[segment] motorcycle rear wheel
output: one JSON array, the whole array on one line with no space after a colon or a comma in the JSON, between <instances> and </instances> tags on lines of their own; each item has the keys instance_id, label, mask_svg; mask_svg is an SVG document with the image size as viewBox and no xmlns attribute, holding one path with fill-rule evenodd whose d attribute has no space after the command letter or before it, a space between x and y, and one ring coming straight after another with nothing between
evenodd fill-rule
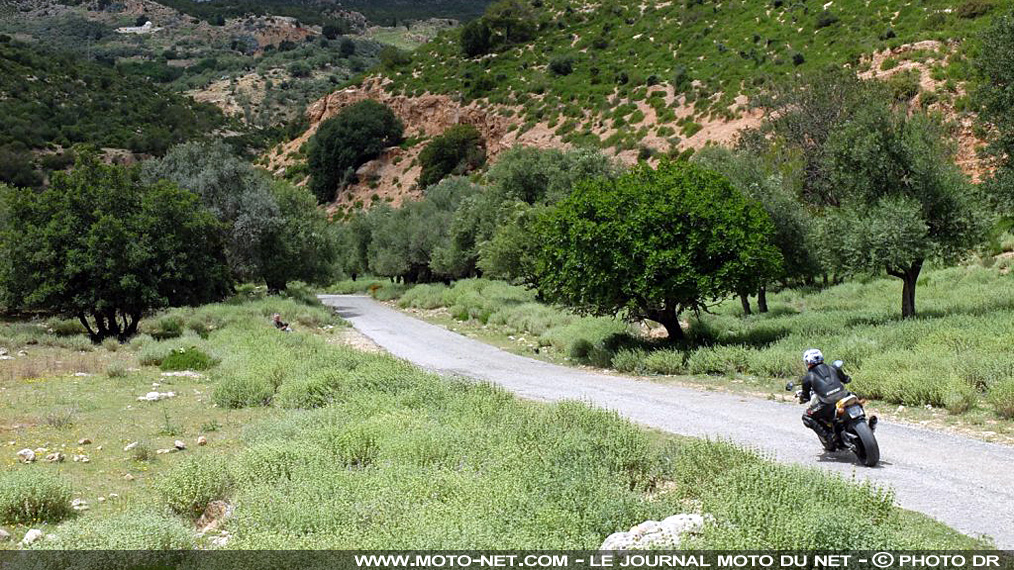
<instances>
[{"instance_id":1,"label":"motorcycle rear wheel","mask_svg":"<svg viewBox=\"0 0 1014 570\"><path fill-rule=\"evenodd\" d=\"M865 421L857 421L851 427L852 430L858 437L854 451L860 462L867 467L873 467L879 462L880 456L879 445L872 431Z\"/></svg>"}]
</instances>

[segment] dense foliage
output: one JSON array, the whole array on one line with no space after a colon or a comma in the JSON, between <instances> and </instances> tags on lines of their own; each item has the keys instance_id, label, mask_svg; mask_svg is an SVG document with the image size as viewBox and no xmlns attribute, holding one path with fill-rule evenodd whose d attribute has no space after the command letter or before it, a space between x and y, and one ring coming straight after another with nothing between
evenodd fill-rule
<instances>
[{"instance_id":1,"label":"dense foliage","mask_svg":"<svg viewBox=\"0 0 1014 570\"><path fill-rule=\"evenodd\" d=\"M51 186L40 192L29 189L8 189L4 191L6 215L19 222L1 227L0 248L7 263L1 268L0 289L7 296L6 307L50 311L80 320L96 343L110 336L122 341L136 333L141 318L150 310L168 306L200 304L223 297L231 287L225 263L219 221L201 205L198 196L169 182L145 184L129 169L101 164L94 155L81 156L71 174L56 173Z\"/></svg>"},{"instance_id":2,"label":"dense foliage","mask_svg":"<svg viewBox=\"0 0 1014 570\"><path fill-rule=\"evenodd\" d=\"M577 185L574 192L539 220L537 236L541 245L531 279L545 297L593 314L614 315L622 313L632 319L651 319L664 325L672 339L683 338L680 316L688 310L697 312L735 292L756 290L780 270L781 256L770 242L774 229L765 211L757 203L747 199L721 176L689 163L664 163L656 170L643 164L614 181L606 179L589 180Z\"/></svg>"},{"instance_id":3,"label":"dense foliage","mask_svg":"<svg viewBox=\"0 0 1014 570\"><path fill-rule=\"evenodd\" d=\"M74 55L50 52L13 41L2 41L0 47L0 181L22 186L41 186L44 172L63 169L73 159L59 161L59 149L66 150L79 142L149 154L162 154L173 144L203 136L226 123L223 114L213 105L196 103L187 97L154 86L148 82L122 74L118 69L88 61ZM45 150L48 154L37 156L33 152Z\"/></svg>"},{"instance_id":4,"label":"dense foliage","mask_svg":"<svg viewBox=\"0 0 1014 570\"><path fill-rule=\"evenodd\" d=\"M308 143L308 165L311 176L310 188L321 203L332 201L337 190L356 180L356 168L379 155L382 151L401 142L404 128L402 123L389 108L370 99L350 106L343 110L336 116L322 123Z\"/></svg>"},{"instance_id":5,"label":"dense foliage","mask_svg":"<svg viewBox=\"0 0 1014 570\"><path fill-rule=\"evenodd\" d=\"M190 143L173 148L163 159L149 161L142 167L143 177L150 182L168 180L196 193L205 205L223 224L226 234L226 255L235 280L264 280L272 291L284 290L288 281L298 280L314 283L325 282L331 278L336 255L334 237L323 212L317 210L314 198L306 189L294 187L285 182L273 181L269 175L232 154L224 144Z\"/></svg>"},{"instance_id":6,"label":"dense foliage","mask_svg":"<svg viewBox=\"0 0 1014 570\"><path fill-rule=\"evenodd\" d=\"M422 169L418 182L420 186L424 188L436 183L450 175L462 175L481 167L485 161L484 143L478 130L473 125L457 125L448 129L441 135L434 138L418 156Z\"/></svg>"}]
</instances>

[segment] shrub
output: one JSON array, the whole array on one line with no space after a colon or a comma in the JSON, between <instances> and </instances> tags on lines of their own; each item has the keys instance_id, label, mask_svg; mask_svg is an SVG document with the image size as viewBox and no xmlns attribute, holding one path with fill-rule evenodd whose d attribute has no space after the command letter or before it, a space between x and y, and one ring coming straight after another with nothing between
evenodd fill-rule
<instances>
[{"instance_id":1,"label":"shrub","mask_svg":"<svg viewBox=\"0 0 1014 570\"><path fill-rule=\"evenodd\" d=\"M555 75L562 76L570 75L573 71L575 59L573 55L565 54L567 55L557 55L550 59L548 66L549 70Z\"/></svg>"},{"instance_id":2,"label":"shrub","mask_svg":"<svg viewBox=\"0 0 1014 570\"><path fill-rule=\"evenodd\" d=\"M637 349L621 349L612 357L612 365L617 371L627 373L640 373L646 368L645 361L647 353L645 351Z\"/></svg>"},{"instance_id":3,"label":"shrub","mask_svg":"<svg viewBox=\"0 0 1014 570\"><path fill-rule=\"evenodd\" d=\"M432 140L419 155L419 162L423 168L419 180L419 185L424 188L435 184L449 175L463 175L481 166L486 161L482 138L479 132L473 125L454 125Z\"/></svg>"},{"instance_id":4,"label":"shrub","mask_svg":"<svg viewBox=\"0 0 1014 570\"><path fill-rule=\"evenodd\" d=\"M198 371L207 370L214 366L216 362L212 357L196 347L174 349L159 363L161 371Z\"/></svg>"},{"instance_id":5,"label":"shrub","mask_svg":"<svg viewBox=\"0 0 1014 570\"><path fill-rule=\"evenodd\" d=\"M677 375L687 373L686 358L686 354L681 351L673 349L662 349L653 351L648 353L644 360L644 367L650 372L654 374L667 375Z\"/></svg>"},{"instance_id":6,"label":"shrub","mask_svg":"<svg viewBox=\"0 0 1014 570\"><path fill-rule=\"evenodd\" d=\"M960 18L969 19L973 19L989 13L994 8L993 3L987 0L968 0L959 6L956 11L956 15Z\"/></svg>"},{"instance_id":7,"label":"shrub","mask_svg":"<svg viewBox=\"0 0 1014 570\"><path fill-rule=\"evenodd\" d=\"M106 375L110 378L122 378L128 376L128 371L126 367L123 363L119 362L113 362L108 365L106 369Z\"/></svg>"},{"instance_id":8,"label":"shrub","mask_svg":"<svg viewBox=\"0 0 1014 570\"><path fill-rule=\"evenodd\" d=\"M71 505L72 496L70 486L60 477L51 473L35 469L19 469L0 473L0 522L7 524L17 524L32 525L40 523L54 524L74 514Z\"/></svg>"},{"instance_id":9,"label":"shrub","mask_svg":"<svg viewBox=\"0 0 1014 570\"><path fill-rule=\"evenodd\" d=\"M840 18L835 14L829 10L825 10L820 14L818 16L816 22L816 28L818 29L830 26L838 22Z\"/></svg>"},{"instance_id":10,"label":"shrub","mask_svg":"<svg viewBox=\"0 0 1014 570\"><path fill-rule=\"evenodd\" d=\"M990 403L992 403L997 413L1002 417L1008 419L1014 419L1014 379L1008 379L992 385L988 394Z\"/></svg>"},{"instance_id":11,"label":"shrub","mask_svg":"<svg viewBox=\"0 0 1014 570\"><path fill-rule=\"evenodd\" d=\"M896 101L903 102L911 101L920 91L920 76L917 70L911 69L896 73L887 79L886 83L893 97Z\"/></svg>"},{"instance_id":12,"label":"shrub","mask_svg":"<svg viewBox=\"0 0 1014 570\"><path fill-rule=\"evenodd\" d=\"M275 388L269 379L261 377L256 377L249 375L231 375L217 379L213 392L213 399L216 405L225 408L240 408L254 406L264 406L269 404L274 396Z\"/></svg>"},{"instance_id":13,"label":"shrub","mask_svg":"<svg viewBox=\"0 0 1014 570\"><path fill-rule=\"evenodd\" d=\"M90 517L65 523L58 528L56 532L37 544L39 549L70 550L131 550L138 551L191 550L195 547L194 532L181 520L169 514L146 508L139 507L123 512L98 518ZM134 557L135 562L139 559Z\"/></svg>"},{"instance_id":14,"label":"shrub","mask_svg":"<svg viewBox=\"0 0 1014 570\"><path fill-rule=\"evenodd\" d=\"M978 393L970 386L960 380L953 380L949 385L943 397L942 403L949 413L957 415L964 413L973 408L977 403L979 399Z\"/></svg>"},{"instance_id":15,"label":"shrub","mask_svg":"<svg viewBox=\"0 0 1014 570\"><path fill-rule=\"evenodd\" d=\"M164 474L156 480L154 488L162 503L177 514L194 519L198 518L212 501L225 499L233 482L222 458L210 456L188 458Z\"/></svg>"},{"instance_id":16,"label":"shrub","mask_svg":"<svg viewBox=\"0 0 1014 570\"><path fill-rule=\"evenodd\" d=\"M168 315L160 318L151 329L149 334L157 340L163 340L177 338L183 334L185 322L182 316L176 315Z\"/></svg>"},{"instance_id":17,"label":"shrub","mask_svg":"<svg viewBox=\"0 0 1014 570\"><path fill-rule=\"evenodd\" d=\"M48 322L48 328L50 329L58 336L73 336L86 334L87 332L83 325L76 319L58 319Z\"/></svg>"},{"instance_id":18,"label":"shrub","mask_svg":"<svg viewBox=\"0 0 1014 570\"><path fill-rule=\"evenodd\" d=\"M111 338L107 338L100 344L103 348L110 352L117 352L122 345L118 340Z\"/></svg>"}]
</instances>

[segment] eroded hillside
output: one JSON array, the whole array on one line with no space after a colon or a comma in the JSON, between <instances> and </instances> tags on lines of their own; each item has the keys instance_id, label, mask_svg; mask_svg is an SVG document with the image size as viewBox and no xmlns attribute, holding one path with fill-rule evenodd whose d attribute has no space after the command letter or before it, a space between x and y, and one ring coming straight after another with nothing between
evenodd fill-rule
<instances>
[{"instance_id":1,"label":"eroded hillside","mask_svg":"<svg viewBox=\"0 0 1014 570\"><path fill-rule=\"evenodd\" d=\"M742 129L759 124L761 112L750 103L778 80L831 65L852 67L865 78L886 80L900 102L938 111L954 125L961 165L976 178L981 172L965 88L969 70L964 44L987 22L992 8L974 0L961 4L931 0L914 5L896 0L874 3L864 0L811 1L642 3L630 0L581 4L550 0L533 7L517 1L514 27L527 26L531 36L512 42L499 31L504 15L488 16L476 24L487 43L465 49L460 29L444 33L412 54L412 61L328 96L309 107L310 130L270 155L270 167L277 172L299 173L300 150L318 124L352 103L368 97L388 104L405 123L409 142L361 168L360 182L340 194L335 209L346 210L379 201L395 203L417 194L414 184L420 170L416 158L428 138L459 122L475 125L485 139L489 156L494 160L499 152L516 144L541 147L595 146L629 163L715 144L731 144Z\"/></svg>"}]
</instances>

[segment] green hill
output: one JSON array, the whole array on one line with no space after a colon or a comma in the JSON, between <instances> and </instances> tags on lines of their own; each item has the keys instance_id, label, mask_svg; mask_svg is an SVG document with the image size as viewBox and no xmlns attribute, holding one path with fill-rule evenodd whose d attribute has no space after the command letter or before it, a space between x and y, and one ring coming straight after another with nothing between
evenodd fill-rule
<instances>
[{"instance_id":1,"label":"green hill","mask_svg":"<svg viewBox=\"0 0 1014 570\"><path fill-rule=\"evenodd\" d=\"M412 63L386 72L394 81L391 89L402 94L442 93L514 107L526 129L538 122L547 123L570 142L600 143L609 146L631 144L646 132L622 127L639 123L637 101L648 101L657 113L656 125L674 124L684 137L692 133L696 116L734 116L736 95L753 95L778 78L832 64L851 64L863 72L865 54L928 39L945 41L940 53L916 53L911 57L934 58L933 78L963 80L969 71L961 41L974 35L994 13L1008 8L1012 3L969 0L959 3L943 0L885 0L873 3L859 0L687 0L655 3L630 0L579 2L564 0L505 0L494 5L481 21L441 36L414 54ZM603 119L620 131L610 141L599 140ZM676 109L692 102L694 115L677 119Z\"/></svg>"},{"instance_id":2,"label":"green hill","mask_svg":"<svg viewBox=\"0 0 1014 570\"><path fill-rule=\"evenodd\" d=\"M6 38L0 40L0 181L28 186L41 183L43 171L66 167L59 154L46 154L81 143L148 154L160 154L173 144L199 137L225 124L226 119L215 106L195 102L187 97L159 88L140 78L125 76L116 68L85 60L70 54L50 52Z\"/></svg>"}]
</instances>

